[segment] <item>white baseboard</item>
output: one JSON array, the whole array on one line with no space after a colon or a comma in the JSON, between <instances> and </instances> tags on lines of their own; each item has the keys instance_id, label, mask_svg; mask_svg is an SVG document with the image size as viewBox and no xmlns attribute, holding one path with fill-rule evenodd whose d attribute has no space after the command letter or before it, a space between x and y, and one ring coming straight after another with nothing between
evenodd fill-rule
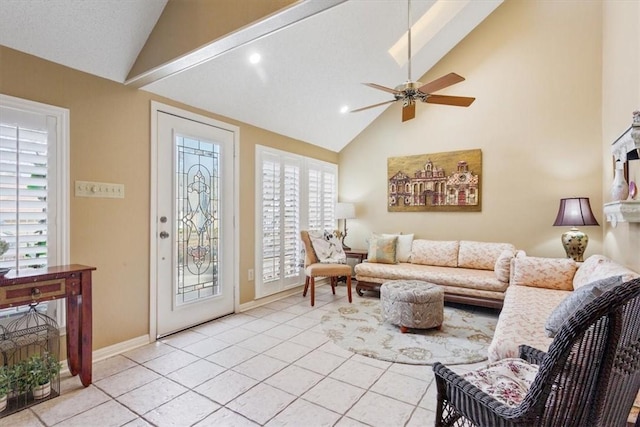
<instances>
[{"instance_id":1,"label":"white baseboard","mask_svg":"<svg viewBox=\"0 0 640 427\"><path fill-rule=\"evenodd\" d=\"M144 335L132 339L109 346L98 349L92 353L92 359L93 363L99 362L108 358L151 343L149 335ZM61 370L61 374L67 374L69 373L67 361L65 359L62 363L63 369Z\"/></svg>"}]
</instances>

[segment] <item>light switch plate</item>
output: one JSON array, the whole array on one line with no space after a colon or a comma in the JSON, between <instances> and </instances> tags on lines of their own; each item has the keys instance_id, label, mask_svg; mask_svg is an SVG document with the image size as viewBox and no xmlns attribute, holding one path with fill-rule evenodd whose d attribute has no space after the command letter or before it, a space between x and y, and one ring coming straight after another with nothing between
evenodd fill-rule
<instances>
[{"instance_id":1,"label":"light switch plate","mask_svg":"<svg viewBox=\"0 0 640 427\"><path fill-rule=\"evenodd\" d=\"M78 197L111 198L124 198L124 185L122 184L81 181L75 181L75 196Z\"/></svg>"}]
</instances>

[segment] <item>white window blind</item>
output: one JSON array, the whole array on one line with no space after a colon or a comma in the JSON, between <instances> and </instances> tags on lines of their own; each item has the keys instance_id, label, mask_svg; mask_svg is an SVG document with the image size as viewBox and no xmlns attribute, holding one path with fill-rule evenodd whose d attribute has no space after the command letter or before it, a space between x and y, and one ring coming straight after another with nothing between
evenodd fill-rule
<instances>
[{"instance_id":1,"label":"white window blind","mask_svg":"<svg viewBox=\"0 0 640 427\"><path fill-rule=\"evenodd\" d=\"M0 238L9 243L9 249L0 259L0 267L22 270L68 263L68 110L0 94ZM49 304L48 313L56 317L60 326L64 324L61 310L55 310L60 304ZM16 309L0 310L0 317L11 315Z\"/></svg>"},{"instance_id":2,"label":"white window blind","mask_svg":"<svg viewBox=\"0 0 640 427\"><path fill-rule=\"evenodd\" d=\"M9 243L9 251L1 258L0 266L16 269L45 267L48 263L49 222L48 191L49 162L48 158L49 146L49 136L55 123L48 123L48 117L24 112L11 112L3 110L0 116L0 199L2 206L0 210L0 238Z\"/></svg>"},{"instance_id":3,"label":"white window blind","mask_svg":"<svg viewBox=\"0 0 640 427\"><path fill-rule=\"evenodd\" d=\"M261 297L301 284L304 279L300 265L302 249L300 238L300 229L323 229L333 230L335 226L334 208L337 194L337 166L262 146L256 146L256 234L257 238L256 259L256 296Z\"/></svg>"},{"instance_id":4,"label":"white window blind","mask_svg":"<svg viewBox=\"0 0 640 427\"><path fill-rule=\"evenodd\" d=\"M327 230L331 231L336 228L335 205L337 198L337 176L335 165L328 164L323 162L308 160L308 193L309 203L308 210L309 214L308 221L308 229L313 230Z\"/></svg>"}]
</instances>

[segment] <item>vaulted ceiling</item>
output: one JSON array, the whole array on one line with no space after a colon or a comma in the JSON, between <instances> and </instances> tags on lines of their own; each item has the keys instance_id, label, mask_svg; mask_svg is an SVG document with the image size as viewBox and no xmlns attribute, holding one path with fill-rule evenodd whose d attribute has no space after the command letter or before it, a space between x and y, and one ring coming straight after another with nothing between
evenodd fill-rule
<instances>
[{"instance_id":1,"label":"vaulted ceiling","mask_svg":"<svg viewBox=\"0 0 640 427\"><path fill-rule=\"evenodd\" d=\"M154 0L0 0L0 44L33 55L86 72L338 152L383 112L385 106L356 113L340 112L393 99L391 94L364 86L362 82L373 82L393 88L407 80L408 70L406 38L407 26L407 2L403 0L269 0L262 9L250 8L248 0ZM418 79L501 4L502 0L411 0L412 42L412 78ZM195 46L169 49L170 43L182 34L210 38ZM189 6L199 5L197 18L179 13ZM160 60L145 67L142 60L155 55ZM248 58L259 53L261 60L253 65ZM457 108L424 104L417 108ZM179 19L183 20L177 30L170 25ZM453 88L442 93L458 94ZM226 28L236 22L238 28ZM464 70L452 70L464 76Z\"/></svg>"}]
</instances>

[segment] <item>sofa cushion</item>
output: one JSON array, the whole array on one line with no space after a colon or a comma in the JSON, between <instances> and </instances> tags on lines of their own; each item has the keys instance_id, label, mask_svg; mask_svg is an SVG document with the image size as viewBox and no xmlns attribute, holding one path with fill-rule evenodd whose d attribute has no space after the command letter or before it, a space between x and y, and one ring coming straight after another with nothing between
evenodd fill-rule
<instances>
[{"instance_id":1,"label":"sofa cushion","mask_svg":"<svg viewBox=\"0 0 640 427\"><path fill-rule=\"evenodd\" d=\"M526 344L543 351L547 351L552 339L546 336L544 327L546 320L554 309L571 291L563 291L525 286L508 286L504 296L504 302L488 353L489 360L494 361L510 357L519 357L519 344Z\"/></svg>"},{"instance_id":2,"label":"sofa cushion","mask_svg":"<svg viewBox=\"0 0 640 427\"><path fill-rule=\"evenodd\" d=\"M567 258L552 258L530 257L526 256L513 258L511 284L561 290L573 290L573 278L577 268L577 265L573 259Z\"/></svg>"},{"instance_id":3,"label":"sofa cushion","mask_svg":"<svg viewBox=\"0 0 640 427\"><path fill-rule=\"evenodd\" d=\"M479 291L504 292L509 284L500 282L492 271L421 265L412 263L384 264L366 262L355 265L354 270L358 280L377 283L383 283L389 280L421 280L443 286L448 286L467 289L474 289Z\"/></svg>"},{"instance_id":4,"label":"sofa cushion","mask_svg":"<svg viewBox=\"0 0 640 427\"><path fill-rule=\"evenodd\" d=\"M515 247L508 243L495 243L471 241L466 241L462 240L459 244L458 259L457 267L490 270L494 270L495 264L501 253L505 250L515 251Z\"/></svg>"},{"instance_id":5,"label":"sofa cushion","mask_svg":"<svg viewBox=\"0 0 640 427\"><path fill-rule=\"evenodd\" d=\"M346 255L342 248L341 244L333 234L327 231L309 231L308 234L314 251L320 263L346 263Z\"/></svg>"},{"instance_id":6,"label":"sofa cushion","mask_svg":"<svg viewBox=\"0 0 640 427\"><path fill-rule=\"evenodd\" d=\"M510 278L510 269L511 261L514 257L514 252L510 249L504 249L501 253L496 261L493 269L495 273L497 279L502 282L508 283Z\"/></svg>"},{"instance_id":7,"label":"sofa cushion","mask_svg":"<svg viewBox=\"0 0 640 427\"><path fill-rule=\"evenodd\" d=\"M414 234L382 234L383 237L390 237L397 236L396 250L397 262L410 262L412 246L413 238L414 240Z\"/></svg>"},{"instance_id":8,"label":"sofa cushion","mask_svg":"<svg viewBox=\"0 0 640 427\"><path fill-rule=\"evenodd\" d=\"M538 365L528 363L520 358L507 358L490 364L479 369L462 374L464 379L505 405L512 407L519 405L527 394L539 370Z\"/></svg>"},{"instance_id":9,"label":"sofa cushion","mask_svg":"<svg viewBox=\"0 0 640 427\"><path fill-rule=\"evenodd\" d=\"M548 318L545 324L545 332L548 337L554 337L564 322L574 313L585 306L597 297L608 290L623 283L622 276L614 276L595 281L572 292L555 308Z\"/></svg>"},{"instance_id":10,"label":"sofa cushion","mask_svg":"<svg viewBox=\"0 0 640 427\"><path fill-rule=\"evenodd\" d=\"M381 235L372 235L369 242L368 257L368 262L375 263L396 264L397 262L396 246L397 242L397 236L384 237Z\"/></svg>"},{"instance_id":11,"label":"sofa cushion","mask_svg":"<svg viewBox=\"0 0 640 427\"><path fill-rule=\"evenodd\" d=\"M451 267L457 267L459 241L437 241L422 239L417 239L413 241L412 247L411 262L415 264Z\"/></svg>"},{"instance_id":12,"label":"sofa cushion","mask_svg":"<svg viewBox=\"0 0 640 427\"><path fill-rule=\"evenodd\" d=\"M639 274L602 255L592 255L585 260L583 264L579 267L573 278L573 288L578 289L583 286L598 280L613 276L621 275L623 283L633 279L639 276Z\"/></svg>"}]
</instances>

